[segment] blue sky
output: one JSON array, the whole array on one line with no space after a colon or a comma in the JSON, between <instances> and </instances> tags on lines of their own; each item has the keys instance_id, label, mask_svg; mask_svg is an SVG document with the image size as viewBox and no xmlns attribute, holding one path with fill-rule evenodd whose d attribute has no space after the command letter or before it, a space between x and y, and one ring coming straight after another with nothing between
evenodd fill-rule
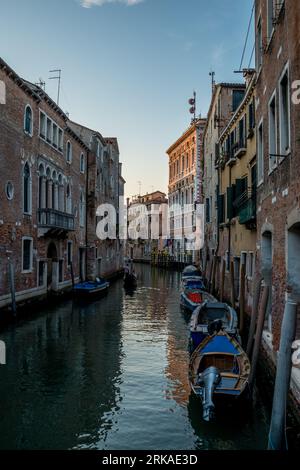
<instances>
[{"instance_id":1,"label":"blue sky","mask_svg":"<svg viewBox=\"0 0 300 470\"><path fill-rule=\"evenodd\" d=\"M165 151L188 126L190 121L187 102L195 88L198 95L198 112L205 116L211 99L210 70L216 71L216 81L239 81L242 77L233 73L239 67L253 0L24 0L0 0L0 48L3 59L23 77L36 83L41 76L46 82L46 91L56 100L56 82L50 80L48 71L53 68L62 68L62 88L60 104L64 111L68 111L72 119L99 131L105 136L118 136L127 185L126 192L128 196L138 194L140 180L142 193L156 189L167 190L168 168ZM253 41L252 35L244 64L248 67Z\"/></svg>"}]
</instances>

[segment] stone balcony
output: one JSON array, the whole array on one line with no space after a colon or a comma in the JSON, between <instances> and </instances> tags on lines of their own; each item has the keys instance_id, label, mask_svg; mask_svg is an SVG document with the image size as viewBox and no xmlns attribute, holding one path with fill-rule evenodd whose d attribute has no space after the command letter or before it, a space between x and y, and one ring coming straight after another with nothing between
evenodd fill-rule
<instances>
[{"instance_id":1,"label":"stone balcony","mask_svg":"<svg viewBox=\"0 0 300 470\"><path fill-rule=\"evenodd\" d=\"M38 209L38 227L39 231L38 234L40 237L45 236L54 236L60 238L64 238L69 231L75 231L75 218L73 214L63 212L53 209L46 208L44 209Z\"/></svg>"}]
</instances>

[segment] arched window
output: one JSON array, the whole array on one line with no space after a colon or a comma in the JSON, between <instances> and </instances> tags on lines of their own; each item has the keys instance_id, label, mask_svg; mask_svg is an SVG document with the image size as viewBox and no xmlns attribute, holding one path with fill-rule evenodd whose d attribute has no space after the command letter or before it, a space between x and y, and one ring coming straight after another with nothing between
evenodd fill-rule
<instances>
[{"instance_id":1,"label":"arched window","mask_svg":"<svg viewBox=\"0 0 300 470\"><path fill-rule=\"evenodd\" d=\"M33 116L31 107L28 104L25 109L24 120L24 131L31 136L32 136L33 130Z\"/></svg>"},{"instance_id":2,"label":"arched window","mask_svg":"<svg viewBox=\"0 0 300 470\"><path fill-rule=\"evenodd\" d=\"M85 154L81 153L80 160L80 172L83 173L85 172L85 160L84 155Z\"/></svg>"},{"instance_id":3,"label":"arched window","mask_svg":"<svg viewBox=\"0 0 300 470\"><path fill-rule=\"evenodd\" d=\"M30 168L28 162L26 162L23 172L23 209L24 213L29 214L31 213L31 179Z\"/></svg>"},{"instance_id":4,"label":"arched window","mask_svg":"<svg viewBox=\"0 0 300 470\"><path fill-rule=\"evenodd\" d=\"M67 152L66 159L68 163L71 163L72 159L72 146L70 142L68 140L67 145Z\"/></svg>"}]
</instances>

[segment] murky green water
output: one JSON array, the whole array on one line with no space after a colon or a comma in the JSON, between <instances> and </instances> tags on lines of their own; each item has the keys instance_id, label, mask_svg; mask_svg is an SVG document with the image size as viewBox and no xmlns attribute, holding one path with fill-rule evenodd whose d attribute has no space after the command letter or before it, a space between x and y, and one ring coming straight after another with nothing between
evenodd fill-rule
<instances>
[{"instance_id":1,"label":"murky green water","mask_svg":"<svg viewBox=\"0 0 300 470\"><path fill-rule=\"evenodd\" d=\"M217 423L209 424L202 422L201 404L191 395L187 379L188 369L188 320L180 310L179 301L179 274L155 270L147 266L138 266L139 282L138 290L131 296L125 294L121 281L112 284L108 296L92 304L84 306L68 300L0 332L0 339L6 341L7 353L7 366L0 366L0 449L7 449L180 449L262 449L266 448L268 420L266 411L259 399L251 409L239 408L219 412Z\"/></svg>"}]
</instances>

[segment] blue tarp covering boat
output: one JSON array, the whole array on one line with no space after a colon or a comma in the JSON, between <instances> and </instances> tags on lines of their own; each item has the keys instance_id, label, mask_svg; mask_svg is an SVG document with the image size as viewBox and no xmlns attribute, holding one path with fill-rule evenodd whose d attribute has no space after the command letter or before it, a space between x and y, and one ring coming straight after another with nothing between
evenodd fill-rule
<instances>
[{"instance_id":1,"label":"blue tarp covering boat","mask_svg":"<svg viewBox=\"0 0 300 470\"><path fill-rule=\"evenodd\" d=\"M207 336L201 344L196 349L191 357L189 374L191 387L194 393L201 398L203 409L203 420L210 421L214 415L215 406L213 400L214 396L225 396L238 397L243 393L247 386L251 367L249 359L239 343L234 337L230 336L224 331L220 331L211 336Z\"/></svg>"},{"instance_id":2,"label":"blue tarp covering boat","mask_svg":"<svg viewBox=\"0 0 300 470\"><path fill-rule=\"evenodd\" d=\"M100 295L106 293L109 287L109 283L107 281L100 279L95 280L97 281L86 281L78 284L74 286L74 293L79 296L89 297L95 295Z\"/></svg>"}]
</instances>

